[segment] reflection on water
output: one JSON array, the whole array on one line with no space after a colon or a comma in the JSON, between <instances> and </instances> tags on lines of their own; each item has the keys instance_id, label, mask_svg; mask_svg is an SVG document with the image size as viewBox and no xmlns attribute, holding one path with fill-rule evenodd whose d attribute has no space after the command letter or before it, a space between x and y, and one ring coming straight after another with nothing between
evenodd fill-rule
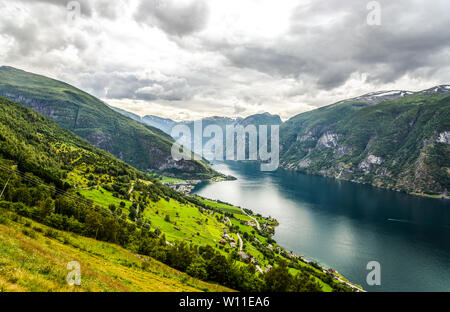
<instances>
[{"instance_id":1,"label":"reflection on water","mask_svg":"<svg viewBox=\"0 0 450 312\"><path fill-rule=\"evenodd\" d=\"M214 165L215 170L235 176L239 180L216 183L205 183L197 186L194 193L213 199L219 199L240 206L248 208L263 215L275 217L281 224L276 230L275 239L286 248L334 268L351 280L362 285L367 291L450 291L450 201L419 198L396 192L386 191L367 186L280 170L276 172L260 172L258 164L246 163L228 163ZM382 274L381 286L369 286L365 283L367 272L366 267L367 263L374 260L380 262Z\"/></svg>"}]
</instances>

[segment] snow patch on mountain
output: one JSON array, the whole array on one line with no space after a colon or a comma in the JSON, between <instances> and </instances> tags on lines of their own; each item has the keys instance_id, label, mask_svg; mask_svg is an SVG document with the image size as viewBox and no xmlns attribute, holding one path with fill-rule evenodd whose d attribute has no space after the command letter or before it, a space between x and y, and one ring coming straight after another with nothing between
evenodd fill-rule
<instances>
[{"instance_id":1,"label":"snow patch on mountain","mask_svg":"<svg viewBox=\"0 0 450 312\"><path fill-rule=\"evenodd\" d=\"M441 85L429 89L418 92L416 93L421 94L427 94L450 93L450 85Z\"/></svg>"}]
</instances>

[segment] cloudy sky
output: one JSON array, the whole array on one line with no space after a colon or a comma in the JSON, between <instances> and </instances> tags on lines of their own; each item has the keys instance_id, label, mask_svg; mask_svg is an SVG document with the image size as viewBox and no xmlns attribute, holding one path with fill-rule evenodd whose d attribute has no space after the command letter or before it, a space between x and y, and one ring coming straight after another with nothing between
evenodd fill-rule
<instances>
[{"instance_id":1,"label":"cloudy sky","mask_svg":"<svg viewBox=\"0 0 450 312\"><path fill-rule=\"evenodd\" d=\"M180 120L214 115L243 116L266 111L279 114L285 119L296 114L341 100L374 91L396 89L419 90L450 82L450 1L446 0L388 0L378 1L381 15L377 15L376 5L362 0L171 0L83 0L78 2L61 0L0 0L0 65L7 65L42 74L65 81L93 94L108 103L142 115L153 114Z\"/></svg>"}]
</instances>

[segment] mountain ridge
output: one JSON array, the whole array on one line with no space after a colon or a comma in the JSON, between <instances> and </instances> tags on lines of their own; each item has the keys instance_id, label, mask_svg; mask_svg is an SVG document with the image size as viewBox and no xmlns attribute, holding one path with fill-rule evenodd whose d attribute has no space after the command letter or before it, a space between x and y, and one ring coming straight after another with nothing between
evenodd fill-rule
<instances>
[{"instance_id":1,"label":"mountain ridge","mask_svg":"<svg viewBox=\"0 0 450 312\"><path fill-rule=\"evenodd\" d=\"M382 188L429 196L448 198L448 191L450 187L450 123L450 86L442 85L425 90L407 94L403 91L382 91L342 101L294 116L282 125L280 131L280 163L283 168L308 173L373 185Z\"/></svg>"}]
</instances>

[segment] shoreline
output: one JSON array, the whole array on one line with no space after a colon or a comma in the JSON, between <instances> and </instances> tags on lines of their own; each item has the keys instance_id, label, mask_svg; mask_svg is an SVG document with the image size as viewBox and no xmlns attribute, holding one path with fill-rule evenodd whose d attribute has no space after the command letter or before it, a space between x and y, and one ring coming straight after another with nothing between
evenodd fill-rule
<instances>
[{"instance_id":1,"label":"shoreline","mask_svg":"<svg viewBox=\"0 0 450 312\"><path fill-rule=\"evenodd\" d=\"M279 226L279 222L274 218L262 216L261 217L266 220L270 220L274 222L273 229L273 233L269 236L274 243L270 245L276 245L276 249L284 254L288 255L288 258L293 258L298 260L302 262L307 265L311 266L317 269L326 274L330 274L333 279L337 280L341 283L345 284L349 287L359 292L366 292L362 286L356 284L351 282L336 270L330 267L324 265L301 254L297 254L292 251L288 251L276 241L273 237L275 235L276 227ZM261 231L258 220L255 218L260 216L255 214L252 210L243 208L239 206L223 201L219 199L213 199L209 198L196 194L189 193L189 195L196 196L212 201L220 202L221 203L238 208L246 215L255 221L258 231ZM261 270L258 266L257 270L260 271ZM247 212L247 211L251 211L251 214Z\"/></svg>"},{"instance_id":2,"label":"shoreline","mask_svg":"<svg viewBox=\"0 0 450 312\"><path fill-rule=\"evenodd\" d=\"M400 193L414 197L443 200L450 200L450 195L446 195L445 193L439 194L431 194L421 193L413 191L410 192L403 190L380 186L375 184L356 180L354 179L348 179L337 177L339 176L326 175L318 173L308 173L304 171L280 166L278 170L280 169L288 172L292 172L306 175L320 177L334 180L335 181L342 181L356 184L369 186L374 188L386 191L390 191Z\"/></svg>"},{"instance_id":3,"label":"shoreline","mask_svg":"<svg viewBox=\"0 0 450 312\"><path fill-rule=\"evenodd\" d=\"M199 196L206 199L217 202L224 203L224 204L238 208L244 214L254 220L257 230L261 232L261 227L256 218L258 216L254 211L217 199L213 199L192 193L196 186L201 183L212 183L228 181L235 181L239 179L228 175L223 174L222 178L212 178L205 181L203 180L185 180L169 182L163 182L161 183L177 191L181 191L185 195ZM269 237L274 241L273 245L276 245L277 250L283 252L290 257L297 259L305 264L312 266L326 274L330 274L332 278L342 283L343 283L359 292L366 292L361 286L351 282L336 270L332 268L322 264L316 260L313 260L303 255L297 255L292 251L288 251L276 241L272 238L275 235L276 227L280 225L277 219L258 215L266 220L276 221L273 227L273 232ZM303 173L298 171L281 168L279 169L301 173ZM321 177L330 178L333 178L331 177L317 175ZM251 214L247 213L248 210ZM334 178L332 179L336 180L338 179Z\"/></svg>"}]
</instances>

